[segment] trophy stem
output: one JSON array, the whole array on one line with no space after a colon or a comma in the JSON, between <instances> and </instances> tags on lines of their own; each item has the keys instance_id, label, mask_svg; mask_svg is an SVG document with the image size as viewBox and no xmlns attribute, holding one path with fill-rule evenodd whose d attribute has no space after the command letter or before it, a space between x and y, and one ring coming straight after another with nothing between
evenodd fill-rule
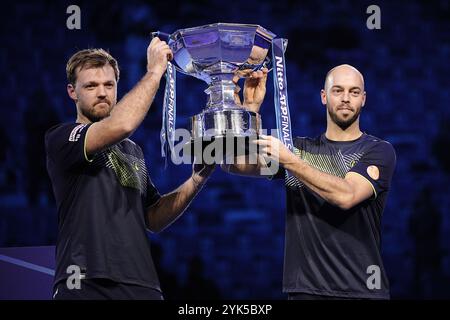
<instances>
[{"instance_id":1,"label":"trophy stem","mask_svg":"<svg viewBox=\"0 0 450 320\"><path fill-rule=\"evenodd\" d=\"M209 87L204 92L209 95L207 106L209 108L217 108L221 109L228 108L235 108L239 107L235 102L234 96L235 94L236 86L231 79L233 75L226 74L222 74L216 77L212 77L212 81Z\"/></svg>"}]
</instances>

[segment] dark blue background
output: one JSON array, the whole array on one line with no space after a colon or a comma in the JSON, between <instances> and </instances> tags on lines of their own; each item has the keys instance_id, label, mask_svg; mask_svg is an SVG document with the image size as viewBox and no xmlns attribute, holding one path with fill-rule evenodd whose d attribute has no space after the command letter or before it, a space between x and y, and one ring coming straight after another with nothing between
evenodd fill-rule
<instances>
[{"instance_id":1,"label":"dark blue background","mask_svg":"<svg viewBox=\"0 0 450 320\"><path fill-rule=\"evenodd\" d=\"M362 130L391 142L397 151L397 167L383 221L383 254L391 285L393 298L450 298L450 263L448 235L450 231L448 185L450 170L449 154L449 107L450 1L288 1L284 0L235 2L218 0L188 2L160 1L129 1L125 2L97 1L52 2L48 1L11 2L1 10L0 90L2 114L0 164L0 246L33 246L54 244L56 237L56 213L45 167L43 132L54 123L75 120L75 106L66 93L65 63L76 50L88 47L103 47L118 59L121 70L119 98L129 91L144 73L150 32L160 30L171 33L178 29L218 22L257 23L290 41L287 51L288 86L294 136L316 136L325 130L326 115L319 96L326 72L335 65L348 62L365 74L367 101L361 119ZM166 298L206 297L215 298L285 299L281 290L284 232L285 193L282 182L225 175L219 168L182 218L163 233L151 236ZM190 165L164 167L164 162L160 155L159 133L164 81L143 125L132 137L144 150L152 179L162 194L171 191L190 175ZM204 83L191 77L178 75L178 127L186 127L188 117L200 112L205 105ZM275 128L272 94L272 78L270 74L267 98L261 110L264 128ZM366 29L366 9L372 3L381 7L381 30ZM81 30L68 30L66 8L71 3L81 7Z\"/></svg>"}]
</instances>

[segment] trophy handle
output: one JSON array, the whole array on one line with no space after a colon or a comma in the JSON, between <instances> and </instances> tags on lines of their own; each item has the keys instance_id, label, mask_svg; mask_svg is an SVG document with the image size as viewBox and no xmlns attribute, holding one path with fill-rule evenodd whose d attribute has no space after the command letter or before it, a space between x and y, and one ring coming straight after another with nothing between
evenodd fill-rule
<instances>
[{"instance_id":1,"label":"trophy handle","mask_svg":"<svg viewBox=\"0 0 450 320\"><path fill-rule=\"evenodd\" d=\"M267 68L269 72L273 70L273 57L272 57L269 55L268 55L263 62L260 68L258 69L260 69L263 67ZM285 39L283 38L281 39L284 45L283 48L283 52L285 53L288 42L288 39ZM271 44L269 51L272 51L272 48L273 44Z\"/></svg>"},{"instance_id":2,"label":"trophy handle","mask_svg":"<svg viewBox=\"0 0 450 320\"><path fill-rule=\"evenodd\" d=\"M159 31L156 31L151 33L152 39L155 37L157 37L161 40L166 42L169 46L170 48L170 44L169 43L171 39L171 35L167 33ZM178 72L185 73L178 65L175 60L175 56L170 62L175 66L175 67Z\"/></svg>"},{"instance_id":3,"label":"trophy handle","mask_svg":"<svg viewBox=\"0 0 450 320\"><path fill-rule=\"evenodd\" d=\"M151 32L152 38L157 37L164 41L166 41L168 43L170 36L170 34L159 31L155 31L157 32Z\"/></svg>"}]
</instances>

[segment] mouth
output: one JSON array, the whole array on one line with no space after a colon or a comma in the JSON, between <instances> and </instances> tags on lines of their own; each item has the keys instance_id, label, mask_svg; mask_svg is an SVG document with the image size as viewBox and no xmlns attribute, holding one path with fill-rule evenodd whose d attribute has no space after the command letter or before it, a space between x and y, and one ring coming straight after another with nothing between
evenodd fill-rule
<instances>
[{"instance_id":1,"label":"mouth","mask_svg":"<svg viewBox=\"0 0 450 320\"><path fill-rule=\"evenodd\" d=\"M353 109L352 108L344 107L341 107L337 108L337 111L344 111L353 112Z\"/></svg>"},{"instance_id":2,"label":"mouth","mask_svg":"<svg viewBox=\"0 0 450 320\"><path fill-rule=\"evenodd\" d=\"M100 106L109 107L109 104L105 102L100 102L94 105L96 106Z\"/></svg>"}]
</instances>

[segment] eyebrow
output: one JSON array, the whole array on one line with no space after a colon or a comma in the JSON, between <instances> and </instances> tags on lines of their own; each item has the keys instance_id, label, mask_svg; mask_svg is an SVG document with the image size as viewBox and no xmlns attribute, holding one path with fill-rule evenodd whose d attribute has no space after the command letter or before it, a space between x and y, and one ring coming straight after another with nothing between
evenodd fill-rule
<instances>
[{"instance_id":1,"label":"eyebrow","mask_svg":"<svg viewBox=\"0 0 450 320\"><path fill-rule=\"evenodd\" d=\"M84 83L83 86L96 85L100 84L99 83L99 82L94 81L91 81ZM103 84L114 84L114 81L113 80L110 80L103 82Z\"/></svg>"},{"instance_id":2,"label":"eyebrow","mask_svg":"<svg viewBox=\"0 0 450 320\"><path fill-rule=\"evenodd\" d=\"M85 83L84 82L83 86L96 85L99 83L94 81L90 81Z\"/></svg>"},{"instance_id":3,"label":"eyebrow","mask_svg":"<svg viewBox=\"0 0 450 320\"><path fill-rule=\"evenodd\" d=\"M330 88L332 89L335 88L343 89L345 88L339 85L334 85ZM357 89L358 90L363 90L359 87L357 86L353 86L355 87L352 87L348 90L351 90L349 91Z\"/></svg>"}]
</instances>

